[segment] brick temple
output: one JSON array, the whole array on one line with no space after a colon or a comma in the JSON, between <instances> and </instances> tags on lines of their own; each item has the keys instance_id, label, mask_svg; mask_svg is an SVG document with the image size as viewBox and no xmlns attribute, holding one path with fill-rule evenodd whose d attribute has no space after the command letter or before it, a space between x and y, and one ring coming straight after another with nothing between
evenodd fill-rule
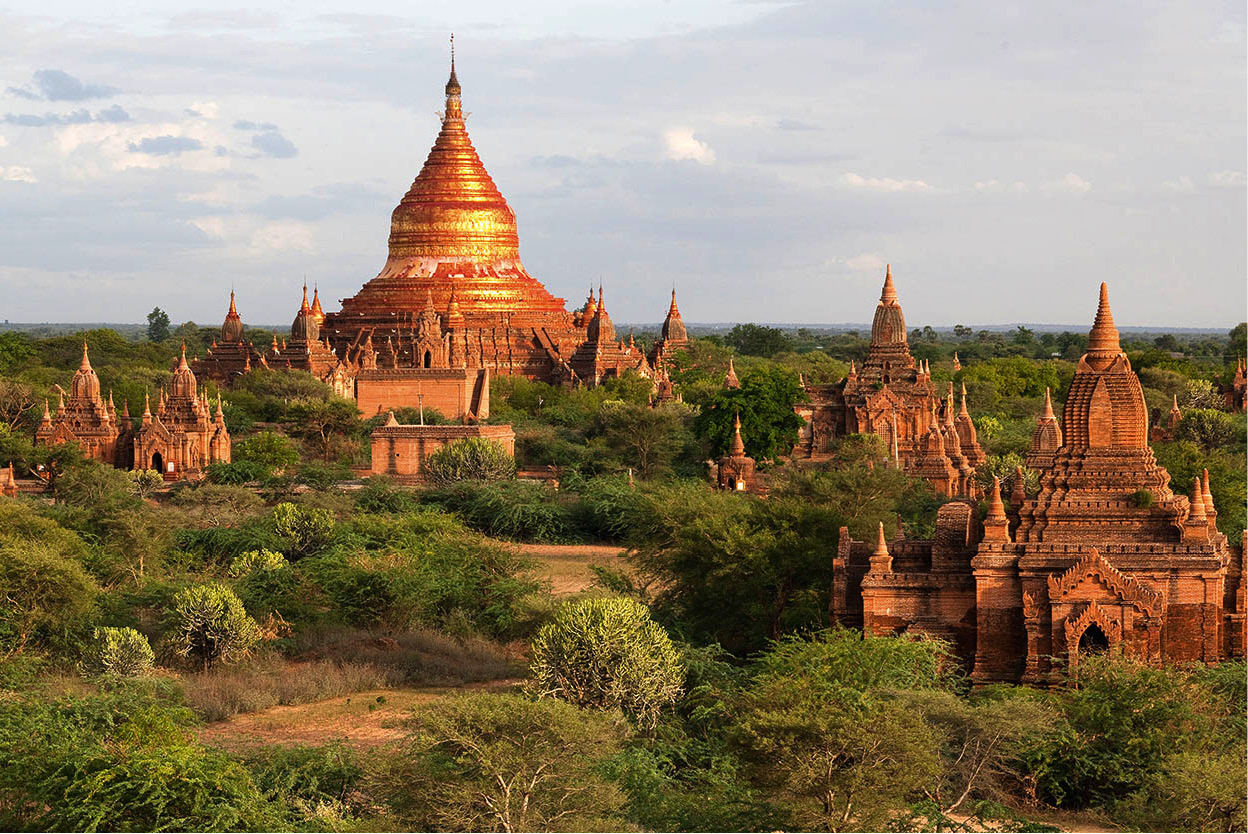
<instances>
[{"instance_id":1,"label":"brick temple","mask_svg":"<svg viewBox=\"0 0 1248 834\"><path fill-rule=\"evenodd\" d=\"M426 397L448 416L470 421L487 416L488 402L483 401L490 374L520 375L553 384L594 385L632 371L653 379L659 400L673 397L664 362L689 341L673 294L660 338L647 358L631 338L623 339L611 321L604 292L591 290L583 309L573 313L526 270L520 258L516 216L486 170L469 137L462 105L462 90L452 58L441 128L419 174L392 213L387 257L381 271L335 312L324 313L317 292L309 305L306 289L289 338L263 349L246 340L233 295L220 336L204 358L191 363L195 373L226 385L257 367L306 370L333 387L338 395L356 399L366 417L401 407L416 407Z\"/></svg>"},{"instance_id":2,"label":"brick temple","mask_svg":"<svg viewBox=\"0 0 1248 834\"><path fill-rule=\"evenodd\" d=\"M910 474L928 481L940 496L976 495L975 470L985 459L966 405L966 395L963 387L960 408L955 410L952 387L942 398L932 384L929 366L915 360L909 349L905 320L889 265L874 316L868 353L860 369L852 361L848 376L838 383L804 386L810 401L797 406L797 412L807 420L792 457L817 461L829 459L834 439L856 433L875 433L885 441L894 464ZM734 383L735 375L730 368L728 386Z\"/></svg>"},{"instance_id":3,"label":"brick temple","mask_svg":"<svg viewBox=\"0 0 1248 834\"><path fill-rule=\"evenodd\" d=\"M836 557L830 611L833 620L877 634L927 633L951 640L978 685L996 682L1048 683L1088 653L1113 649L1143 661L1212 662L1245 655L1245 547L1248 536L1233 544L1216 527L1217 513L1206 476L1175 492L1148 444L1148 414L1140 383L1119 343L1104 283L1095 322L1067 396L1059 427L1048 396L1027 460L1040 471L1039 493L1028 497L1017 472L1007 507L995 478L986 517L981 523L976 502L958 499L940 507L933 540L887 539L882 525L876 543L854 542L843 527Z\"/></svg>"}]
</instances>

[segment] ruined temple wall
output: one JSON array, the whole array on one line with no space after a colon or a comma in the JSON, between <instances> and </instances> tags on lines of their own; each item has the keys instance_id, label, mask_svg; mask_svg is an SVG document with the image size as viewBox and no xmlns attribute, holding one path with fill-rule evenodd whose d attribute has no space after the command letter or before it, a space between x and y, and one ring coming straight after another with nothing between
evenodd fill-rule
<instances>
[{"instance_id":1,"label":"ruined temple wall","mask_svg":"<svg viewBox=\"0 0 1248 834\"><path fill-rule=\"evenodd\" d=\"M473 425L463 426L428 426L394 425L379 427L373 431L371 442L371 474L388 476L400 481L414 481L420 478L423 464L427 457L441 448L457 441L473 437L488 439L500 443L509 455L515 456L515 436L510 425L490 426Z\"/></svg>"},{"instance_id":2,"label":"ruined temple wall","mask_svg":"<svg viewBox=\"0 0 1248 834\"><path fill-rule=\"evenodd\" d=\"M488 416L488 400L482 404L480 392L483 378L486 374L485 369L427 369L402 368L390 369L362 370L357 375L355 385L355 398L359 409L366 419L399 408L419 408L422 402L425 408L435 409L448 419L459 420L470 413L480 420Z\"/></svg>"}]
</instances>

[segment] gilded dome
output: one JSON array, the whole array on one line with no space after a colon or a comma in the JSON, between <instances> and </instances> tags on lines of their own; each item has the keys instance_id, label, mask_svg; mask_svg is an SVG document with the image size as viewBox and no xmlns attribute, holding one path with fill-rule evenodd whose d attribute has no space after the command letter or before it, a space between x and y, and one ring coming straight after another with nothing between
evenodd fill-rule
<instances>
[{"instance_id":1,"label":"gilded dome","mask_svg":"<svg viewBox=\"0 0 1248 834\"><path fill-rule=\"evenodd\" d=\"M422 169L392 214L389 250L391 260L430 257L476 261L512 260L520 257L515 215L485 169L467 133L460 97L461 89L453 67L446 88L446 106L441 129Z\"/></svg>"}]
</instances>

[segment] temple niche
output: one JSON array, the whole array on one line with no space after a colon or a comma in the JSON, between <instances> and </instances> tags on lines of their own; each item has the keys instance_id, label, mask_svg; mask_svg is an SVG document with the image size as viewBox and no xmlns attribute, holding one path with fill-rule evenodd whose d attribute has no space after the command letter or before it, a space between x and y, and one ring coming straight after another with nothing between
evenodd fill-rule
<instances>
[{"instance_id":1,"label":"temple niche","mask_svg":"<svg viewBox=\"0 0 1248 834\"><path fill-rule=\"evenodd\" d=\"M123 413L118 415L110 392L107 401L102 398L100 381L89 360L88 344L84 342L80 367L73 377L68 398L62 388L55 414L51 413L46 402L43 415L35 436L36 445L50 446L65 443L76 444L86 458L122 468L129 467L132 430L127 406L123 405Z\"/></svg>"},{"instance_id":2,"label":"temple niche","mask_svg":"<svg viewBox=\"0 0 1248 834\"><path fill-rule=\"evenodd\" d=\"M196 377L187 362L184 344L179 362L175 368L168 393L161 391L156 412L151 411L150 396L146 400L141 424L134 438L133 464L135 469L148 469L160 472L169 480L195 475L212 462L231 462L231 440L225 424L221 401L219 397L214 412L206 394L198 391Z\"/></svg>"},{"instance_id":3,"label":"temple niche","mask_svg":"<svg viewBox=\"0 0 1248 834\"><path fill-rule=\"evenodd\" d=\"M916 361L910 353L905 321L889 265L874 317L868 354L860 368L852 361L848 376L838 383L804 386L810 400L795 409L807 422L792 453L795 459L828 460L834 439L856 433L874 433L884 440L893 464L931 484L938 494L945 497L976 495L975 470L985 459L967 408L965 388L961 393L961 405L956 411L952 386L942 398L932 383L930 369L925 363Z\"/></svg>"},{"instance_id":4,"label":"temple niche","mask_svg":"<svg viewBox=\"0 0 1248 834\"><path fill-rule=\"evenodd\" d=\"M1207 474L1190 485L1190 494L1176 494L1148 445L1148 416L1140 383L1119 343L1104 284L1095 321L1065 402L1059 427L1048 396L1027 459L1040 473L1039 494L1028 497L1017 472L1008 509L995 478L982 523L975 503L961 498L940 507L934 540L885 539L882 527L875 546L852 540L844 527L835 558L830 614L834 620L878 634L929 633L952 640L977 685L999 682L1051 683L1090 653L1114 650L1143 661L1212 662L1245 655L1245 538L1233 545L1219 531Z\"/></svg>"}]
</instances>

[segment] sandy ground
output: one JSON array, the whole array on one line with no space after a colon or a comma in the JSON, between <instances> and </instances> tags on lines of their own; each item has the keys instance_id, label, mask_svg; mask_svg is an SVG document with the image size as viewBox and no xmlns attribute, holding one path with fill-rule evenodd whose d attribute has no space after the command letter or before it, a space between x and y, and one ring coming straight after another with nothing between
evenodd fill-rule
<instances>
[{"instance_id":1,"label":"sandy ground","mask_svg":"<svg viewBox=\"0 0 1248 834\"><path fill-rule=\"evenodd\" d=\"M406 734L403 725L413 709L458 691L477 689L504 691L521 684L517 679L469 684L457 688L377 689L308 704L273 707L262 711L238 715L203 727L197 735L203 743L236 752L262 746L317 746L337 742L359 749L368 749L401 739Z\"/></svg>"},{"instance_id":2,"label":"sandy ground","mask_svg":"<svg viewBox=\"0 0 1248 834\"><path fill-rule=\"evenodd\" d=\"M622 558L623 548L611 545L558 545L506 543L506 546L533 559L535 566L535 574L550 583L554 595L567 595L581 592L592 586L595 577L590 566L599 565L626 572L629 568Z\"/></svg>"}]
</instances>

